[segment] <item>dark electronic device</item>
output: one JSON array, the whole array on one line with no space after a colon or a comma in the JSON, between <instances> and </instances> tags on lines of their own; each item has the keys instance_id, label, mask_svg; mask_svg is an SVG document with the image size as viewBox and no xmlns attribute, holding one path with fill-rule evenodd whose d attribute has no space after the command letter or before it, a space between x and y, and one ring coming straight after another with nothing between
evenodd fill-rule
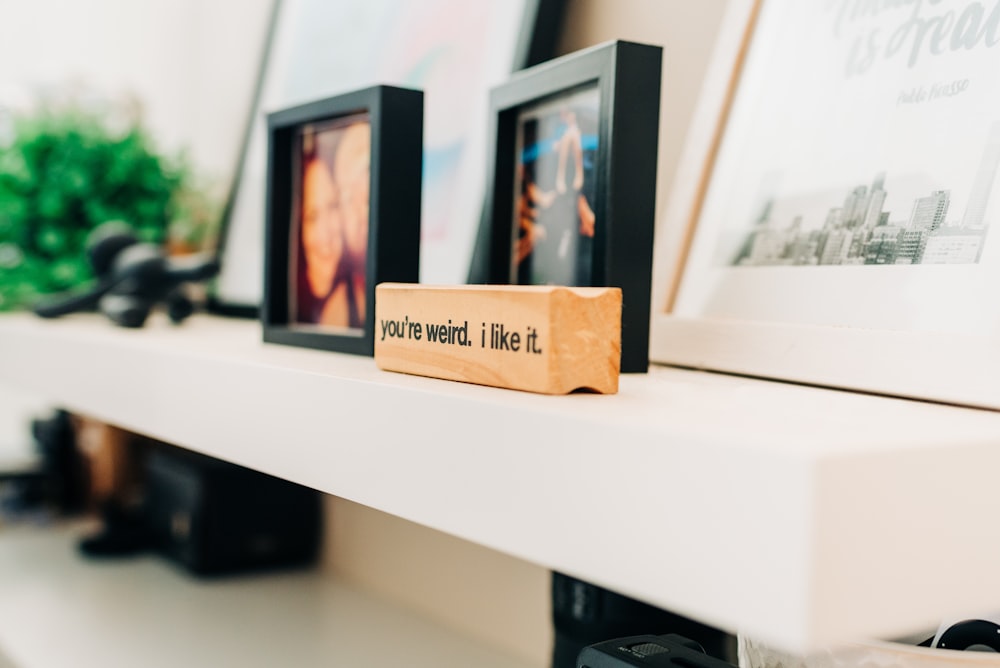
<instances>
[{"instance_id":1,"label":"dark electronic device","mask_svg":"<svg viewBox=\"0 0 1000 668\"><path fill-rule=\"evenodd\" d=\"M218 273L219 265L216 260L203 257L168 258L159 246L140 242L131 232L116 223L108 223L96 229L88 248L88 257L98 281L96 286L79 294L60 296L55 301L37 306L34 312L41 317L53 318L79 311L99 310L118 325L134 328L141 327L154 307L161 303L166 305L169 317L174 322L181 322L193 313L194 306L183 290L183 283L204 281Z\"/></svg>"},{"instance_id":2,"label":"dark electronic device","mask_svg":"<svg viewBox=\"0 0 1000 668\"><path fill-rule=\"evenodd\" d=\"M32 420L31 429L41 460L41 470L45 483L47 501L65 515L84 511L87 501L87 484L86 464L76 445L76 437L70 414L66 410L56 409L51 416Z\"/></svg>"},{"instance_id":3,"label":"dark electronic device","mask_svg":"<svg viewBox=\"0 0 1000 668\"><path fill-rule=\"evenodd\" d=\"M170 448L151 452L147 461L146 491L143 515L150 546L198 575L213 575L255 569L301 565L311 562L318 552L321 520L321 496L314 490L239 466L180 449Z\"/></svg>"},{"instance_id":4,"label":"dark electronic device","mask_svg":"<svg viewBox=\"0 0 1000 668\"><path fill-rule=\"evenodd\" d=\"M633 636L602 642L585 648L580 654L574 668L628 668L632 667L653 668L733 668L734 664L709 656L698 643L677 634L669 634L660 636L650 635Z\"/></svg>"},{"instance_id":5,"label":"dark electronic device","mask_svg":"<svg viewBox=\"0 0 1000 668\"><path fill-rule=\"evenodd\" d=\"M673 632L692 639L707 650L710 655L736 661L736 638L723 631L555 571L552 575L552 606L555 635L552 664L553 668L575 668L577 658L584 647L609 639L642 634Z\"/></svg>"},{"instance_id":6,"label":"dark electronic device","mask_svg":"<svg viewBox=\"0 0 1000 668\"><path fill-rule=\"evenodd\" d=\"M922 646L959 651L974 651L992 653L1000 653L1000 625L996 621L984 619L967 619L952 624L946 627L942 626L938 633L919 644Z\"/></svg>"},{"instance_id":7,"label":"dark electronic device","mask_svg":"<svg viewBox=\"0 0 1000 668\"><path fill-rule=\"evenodd\" d=\"M43 512L46 499L44 493L46 482L42 473L34 468L22 469L14 469L0 468L0 527L7 521L16 521L27 517L31 517L34 513Z\"/></svg>"},{"instance_id":8,"label":"dark electronic device","mask_svg":"<svg viewBox=\"0 0 1000 668\"><path fill-rule=\"evenodd\" d=\"M0 515L8 518L43 517L56 513L69 515L84 510L87 497L87 484L85 463L77 448L71 417L66 411L57 410L51 416L32 420L31 427L39 462L26 469L0 470Z\"/></svg>"}]
</instances>

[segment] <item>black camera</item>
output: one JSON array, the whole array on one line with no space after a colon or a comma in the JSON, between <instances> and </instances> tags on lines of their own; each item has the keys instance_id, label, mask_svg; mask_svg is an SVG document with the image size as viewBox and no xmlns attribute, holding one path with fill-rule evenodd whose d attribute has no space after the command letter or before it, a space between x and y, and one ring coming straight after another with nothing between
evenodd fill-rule
<instances>
[{"instance_id":1,"label":"black camera","mask_svg":"<svg viewBox=\"0 0 1000 668\"><path fill-rule=\"evenodd\" d=\"M632 667L655 668L733 668L734 664L709 656L697 642L676 634L631 636L603 642L587 647L581 652L577 661L577 668L627 668Z\"/></svg>"}]
</instances>

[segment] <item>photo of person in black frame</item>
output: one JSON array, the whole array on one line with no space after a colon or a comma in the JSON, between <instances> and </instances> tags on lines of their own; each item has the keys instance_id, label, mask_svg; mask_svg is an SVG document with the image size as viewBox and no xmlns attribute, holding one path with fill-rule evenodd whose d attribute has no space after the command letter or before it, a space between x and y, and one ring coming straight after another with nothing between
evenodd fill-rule
<instances>
[{"instance_id":1,"label":"photo of person in black frame","mask_svg":"<svg viewBox=\"0 0 1000 668\"><path fill-rule=\"evenodd\" d=\"M589 285L596 221L593 205L595 194L595 162L598 145L599 92L596 85L590 85L520 109L517 114L517 138L515 163L512 261L519 284L550 285Z\"/></svg>"},{"instance_id":2,"label":"photo of person in black frame","mask_svg":"<svg viewBox=\"0 0 1000 668\"><path fill-rule=\"evenodd\" d=\"M419 278L419 259L422 167L423 95L421 91L380 84L268 113L268 175L267 180L264 300L261 315L264 342L372 356L374 351L376 285L385 282L415 283Z\"/></svg>"},{"instance_id":3,"label":"photo of person in black frame","mask_svg":"<svg viewBox=\"0 0 1000 668\"><path fill-rule=\"evenodd\" d=\"M564 285L575 287L620 287L623 294L621 372L646 372L648 364L653 245L656 222L656 182L662 48L620 40L582 50L515 74L490 92L491 133L494 142L485 208L468 276L469 283Z\"/></svg>"},{"instance_id":4,"label":"photo of person in black frame","mask_svg":"<svg viewBox=\"0 0 1000 668\"><path fill-rule=\"evenodd\" d=\"M301 129L299 138L300 166L297 189L299 198L295 204L291 228L293 256L290 263L294 293L290 302L294 308L292 322L361 334L364 326L366 303L366 262L368 234L371 129L367 114L356 114L324 123L311 124Z\"/></svg>"}]
</instances>

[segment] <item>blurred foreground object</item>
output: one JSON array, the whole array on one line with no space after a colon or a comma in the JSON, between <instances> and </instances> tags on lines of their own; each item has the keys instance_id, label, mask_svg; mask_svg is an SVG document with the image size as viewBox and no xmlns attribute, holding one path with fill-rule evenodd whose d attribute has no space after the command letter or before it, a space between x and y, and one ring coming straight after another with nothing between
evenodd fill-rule
<instances>
[{"instance_id":1,"label":"blurred foreground object","mask_svg":"<svg viewBox=\"0 0 1000 668\"><path fill-rule=\"evenodd\" d=\"M64 102L43 104L28 114L0 111L0 311L21 309L35 302L39 296L66 291L92 280L84 249L89 235L96 227L110 220L128 220L139 241L161 245L170 234L174 248L178 237L197 241L202 234L198 223L217 218L207 199L194 190L190 168L181 159L169 159L158 153L140 121L137 105Z\"/></svg>"}]
</instances>

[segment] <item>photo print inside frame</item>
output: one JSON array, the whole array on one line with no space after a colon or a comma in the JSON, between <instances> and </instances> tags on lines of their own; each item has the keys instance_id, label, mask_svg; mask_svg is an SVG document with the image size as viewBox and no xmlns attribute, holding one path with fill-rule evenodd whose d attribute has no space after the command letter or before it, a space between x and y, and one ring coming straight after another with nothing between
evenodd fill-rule
<instances>
[{"instance_id":1,"label":"photo print inside frame","mask_svg":"<svg viewBox=\"0 0 1000 668\"><path fill-rule=\"evenodd\" d=\"M590 84L565 94L522 108L517 115L514 186L514 210L512 254L513 272L518 284L541 285L590 285L592 278L592 256L596 224L595 203L600 95L596 84Z\"/></svg>"},{"instance_id":2,"label":"photo print inside frame","mask_svg":"<svg viewBox=\"0 0 1000 668\"><path fill-rule=\"evenodd\" d=\"M662 48L617 40L573 53L516 74L507 82L492 89L490 98L493 145L487 203L470 269L470 283L619 287L623 292L621 372L645 372L648 367L649 304L654 220Z\"/></svg>"},{"instance_id":3,"label":"photo print inside frame","mask_svg":"<svg viewBox=\"0 0 1000 668\"><path fill-rule=\"evenodd\" d=\"M388 281L405 283L418 281L419 265L423 92L383 85L353 91L268 114L269 144L264 298L261 316L265 341L369 356L373 354L375 285Z\"/></svg>"},{"instance_id":4,"label":"photo print inside frame","mask_svg":"<svg viewBox=\"0 0 1000 668\"><path fill-rule=\"evenodd\" d=\"M359 336L363 334L366 315L366 284L371 150L371 128L369 114L361 113L301 127L297 139L298 168L292 213L289 267L290 307L289 322L295 326Z\"/></svg>"}]
</instances>

